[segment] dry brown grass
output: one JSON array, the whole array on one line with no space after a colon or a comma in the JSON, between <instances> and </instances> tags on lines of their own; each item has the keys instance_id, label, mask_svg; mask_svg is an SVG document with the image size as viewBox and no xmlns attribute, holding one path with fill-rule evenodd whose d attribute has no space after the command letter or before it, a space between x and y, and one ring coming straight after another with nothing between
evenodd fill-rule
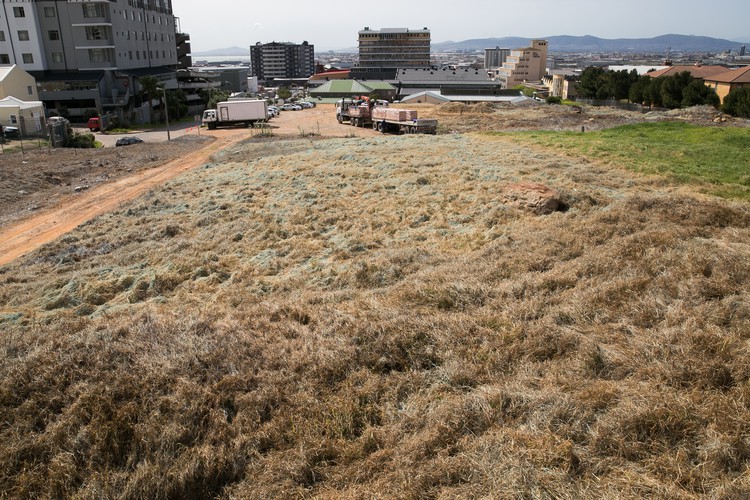
<instances>
[{"instance_id":1,"label":"dry brown grass","mask_svg":"<svg viewBox=\"0 0 750 500\"><path fill-rule=\"evenodd\" d=\"M11 266L0 268L0 485L5 497L240 498L299 497L341 498L580 497L737 498L750 494L750 358L747 347L750 326L750 212L747 206L704 197L664 181L529 150L502 139L453 136L250 142L114 213L102 216ZM500 203L503 187L519 181L542 182L560 191L570 210L541 217Z\"/></svg>"}]
</instances>

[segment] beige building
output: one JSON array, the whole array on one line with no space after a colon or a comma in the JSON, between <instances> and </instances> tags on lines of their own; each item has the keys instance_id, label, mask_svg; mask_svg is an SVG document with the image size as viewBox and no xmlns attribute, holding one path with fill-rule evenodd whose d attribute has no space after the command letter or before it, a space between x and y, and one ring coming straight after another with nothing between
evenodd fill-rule
<instances>
[{"instance_id":1,"label":"beige building","mask_svg":"<svg viewBox=\"0 0 750 500\"><path fill-rule=\"evenodd\" d=\"M709 87L715 90L722 103L728 94L733 90L737 88L750 87L750 66L746 67L727 71L708 77L704 77L704 83Z\"/></svg>"},{"instance_id":2,"label":"beige building","mask_svg":"<svg viewBox=\"0 0 750 500\"><path fill-rule=\"evenodd\" d=\"M546 65L548 46L547 40L531 40L531 46L512 50L504 62L502 67L497 70L497 79L503 82L505 88L512 88L520 84L527 82L537 82L541 81L546 72Z\"/></svg>"},{"instance_id":3,"label":"beige building","mask_svg":"<svg viewBox=\"0 0 750 500\"><path fill-rule=\"evenodd\" d=\"M37 101L38 97L35 78L27 72L16 65L10 66L0 66L0 99L11 96L24 101Z\"/></svg>"},{"instance_id":4,"label":"beige building","mask_svg":"<svg viewBox=\"0 0 750 500\"><path fill-rule=\"evenodd\" d=\"M0 125L3 127L14 127L19 129L22 135L27 137L42 134L45 126L44 112L44 108L41 101L23 101L11 96L0 100Z\"/></svg>"}]
</instances>

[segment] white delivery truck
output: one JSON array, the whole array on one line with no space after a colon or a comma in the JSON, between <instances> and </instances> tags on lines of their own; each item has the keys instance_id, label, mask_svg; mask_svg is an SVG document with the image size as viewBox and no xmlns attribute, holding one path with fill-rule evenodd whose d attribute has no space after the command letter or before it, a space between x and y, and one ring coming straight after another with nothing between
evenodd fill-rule
<instances>
[{"instance_id":1,"label":"white delivery truck","mask_svg":"<svg viewBox=\"0 0 750 500\"><path fill-rule=\"evenodd\" d=\"M210 129L214 129L220 126L243 124L247 126L260 121L266 121L268 117L267 105L264 100L231 100L217 103L216 109L206 109L203 114L202 123Z\"/></svg>"}]
</instances>

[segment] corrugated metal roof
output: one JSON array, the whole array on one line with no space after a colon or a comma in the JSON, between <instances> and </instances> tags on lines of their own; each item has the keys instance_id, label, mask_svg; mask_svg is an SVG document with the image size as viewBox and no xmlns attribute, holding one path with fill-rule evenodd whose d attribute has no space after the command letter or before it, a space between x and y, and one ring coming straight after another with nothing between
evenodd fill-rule
<instances>
[{"instance_id":1,"label":"corrugated metal roof","mask_svg":"<svg viewBox=\"0 0 750 500\"><path fill-rule=\"evenodd\" d=\"M532 100L531 98L521 95L513 96L488 96L466 95L442 95L441 93L432 91L426 91L413 94L402 98L400 102L411 102L428 96L437 100L445 102L501 102L513 104L517 104Z\"/></svg>"}]
</instances>

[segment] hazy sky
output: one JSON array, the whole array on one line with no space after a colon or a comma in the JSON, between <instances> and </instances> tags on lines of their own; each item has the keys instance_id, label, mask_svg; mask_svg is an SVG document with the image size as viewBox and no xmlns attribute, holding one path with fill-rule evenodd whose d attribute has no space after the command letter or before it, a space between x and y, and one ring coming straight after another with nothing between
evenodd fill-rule
<instances>
[{"instance_id":1,"label":"hazy sky","mask_svg":"<svg viewBox=\"0 0 750 500\"><path fill-rule=\"evenodd\" d=\"M357 46L357 32L367 26L373 29L389 27L430 28L432 43L504 36L538 37L558 35L592 35L604 38L644 38L667 34L701 35L750 42L750 0L717 0L710 2L691 0L539 0L527 3L496 0L480 0L384 1L368 3L337 0L232 1L228 0L172 0L174 14L179 17L182 31L190 34L193 52L236 46L247 47L258 42L266 43L274 41L300 43L305 40L315 45L316 52Z\"/></svg>"}]
</instances>

